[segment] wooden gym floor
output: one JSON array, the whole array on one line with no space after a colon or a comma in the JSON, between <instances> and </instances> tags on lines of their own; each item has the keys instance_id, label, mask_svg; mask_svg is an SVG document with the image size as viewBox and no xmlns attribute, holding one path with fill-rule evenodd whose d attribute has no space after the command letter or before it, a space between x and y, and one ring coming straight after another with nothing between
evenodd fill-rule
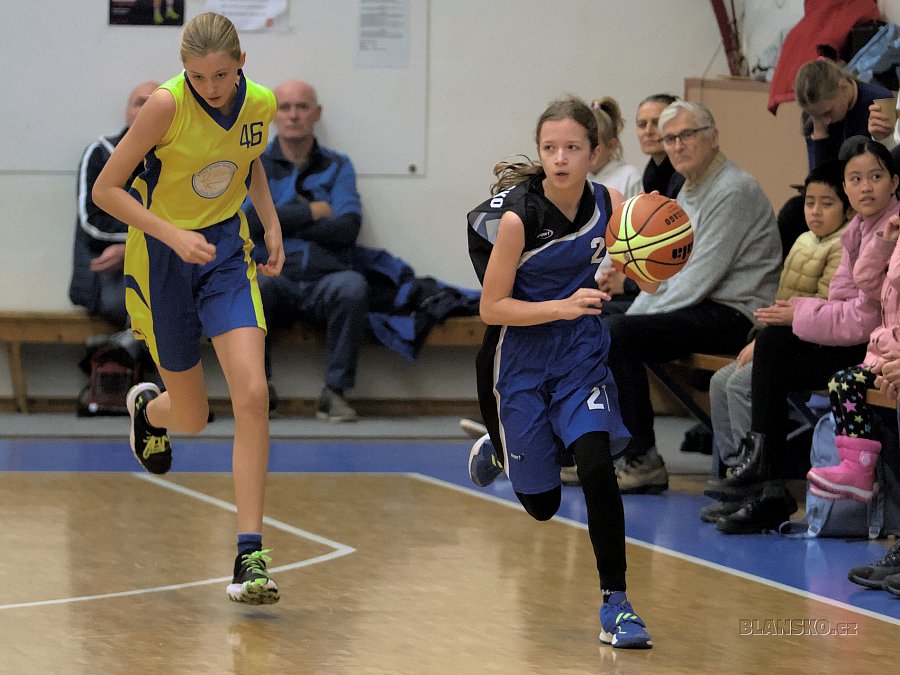
<instances>
[{"instance_id":1,"label":"wooden gym floor","mask_svg":"<svg viewBox=\"0 0 900 675\"><path fill-rule=\"evenodd\" d=\"M279 605L257 608L228 603L224 591L232 570L234 517L227 442L180 440L173 472L163 478L137 473L127 445L118 440L0 439L0 507L5 522L0 572L0 673L333 673L832 672L846 672L849 664L895 670L900 629L900 600L884 592L861 590L846 580L846 568L882 557L889 542L803 541L768 535L729 537L698 521L697 479L673 477L672 490L661 496L627 496L629 596L656 643L650 651L615 650L597 641L599 592L580 490L566 487L560 517L544 524L533 521L517 505L505 480L483 491L467 485L465 441L274 441L264 540L274 550L272 568L283 593Z\"/></svg>"}]
</instances>

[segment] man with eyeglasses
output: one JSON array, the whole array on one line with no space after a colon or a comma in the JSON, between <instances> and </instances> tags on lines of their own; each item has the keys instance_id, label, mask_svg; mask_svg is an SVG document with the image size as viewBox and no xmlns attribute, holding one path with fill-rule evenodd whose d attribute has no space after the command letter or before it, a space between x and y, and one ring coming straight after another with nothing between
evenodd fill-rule
<instances>
[{"instance_id":1,"label":"man with eyeglasses","mask_svg":"<svg viewBox=\"0 0 900 675\"><path fill-rule=\"evenodd\" d=\"M715 121L708 109L698 103L677 100L665 108L659 118L663 146L674 168L687 179L676 200L690 216L694 230L694 245L690 260L678 274L662 283L656 294L640 293L625 314L606 316L612 340L608 361L619 389L620 408L632 439L624 456L617 462L617 475L622 493L658 493L668 488L668 473L655 445L654 419L645 364L666 362L684 357L693 352L734 354L744 347L754 320L753 311L773 303L781 269L781 244L772 207L755 178L740 169L720 151Z\"/></svg>"}]
</instances>

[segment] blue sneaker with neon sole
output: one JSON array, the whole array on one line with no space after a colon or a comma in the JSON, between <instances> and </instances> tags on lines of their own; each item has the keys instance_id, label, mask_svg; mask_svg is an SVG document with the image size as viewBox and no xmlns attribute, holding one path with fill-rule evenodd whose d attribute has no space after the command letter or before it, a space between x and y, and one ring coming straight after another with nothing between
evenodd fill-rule
<instances>
[{"instance_id":1,"label":"blue sneaker with neon sole","mask_svg":"<svg viewBox=\"0 0 900 675\"><path fill-rule=\"evenodd\" d=\"M636 615L624 592L618 591L611 595L609 601L601 606L599 612L601 627L599 638L601 642L611 645L616 648L645 649L652 647L652 640L646 629L646 623Z\"/></svg>"},{"instance_id":2,"label":"blue sneaker with neon sole","mask_svg":"<svg viewBox=\"0 0 900 675\"><path fill-rule=\"evenodd\" d=\"M485 487L494 482L503 471L503 467L498 460L493 445L486 433L475 442L470 452L468 467L471 480L476 486Z\"/></svg>"}]
</instances>

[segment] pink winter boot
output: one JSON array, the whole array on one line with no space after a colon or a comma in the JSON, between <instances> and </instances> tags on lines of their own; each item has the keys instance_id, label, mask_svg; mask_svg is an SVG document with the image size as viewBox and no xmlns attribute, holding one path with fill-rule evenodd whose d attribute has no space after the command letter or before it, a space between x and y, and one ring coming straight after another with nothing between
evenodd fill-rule
<instances>
[{"instance_id":1,"label":"pink winter boot","mask_svg":"<svg viewBox=\"0 0 900 675\"><path fill-rule=\"evenodd\" d=\"M881 450L881 443L876 440L839 435L834 439L841 462L838 466L816 467L811 468L807 475L810 482L819 489L816 493L823 497L822 491L830 493L833 498L853 498L867 503L872 499L876 460Z\"/></svg>"}]
</instances>

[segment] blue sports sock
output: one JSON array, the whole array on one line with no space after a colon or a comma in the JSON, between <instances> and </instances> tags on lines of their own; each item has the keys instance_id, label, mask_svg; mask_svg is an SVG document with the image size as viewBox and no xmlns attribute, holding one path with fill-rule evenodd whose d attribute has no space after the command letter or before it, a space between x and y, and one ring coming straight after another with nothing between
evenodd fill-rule
<instances>
[{"instance_id":1,"label":"blue sports sock","mask_svg":"<svg viewBox=\"0 0 900 675\"><path fill-rule=\"evenodd\" d=\"M239 556L253 551L262 549L262 537L261 533L239 533L237 537L237 547Z\"/></svg>"}]
</instances>

